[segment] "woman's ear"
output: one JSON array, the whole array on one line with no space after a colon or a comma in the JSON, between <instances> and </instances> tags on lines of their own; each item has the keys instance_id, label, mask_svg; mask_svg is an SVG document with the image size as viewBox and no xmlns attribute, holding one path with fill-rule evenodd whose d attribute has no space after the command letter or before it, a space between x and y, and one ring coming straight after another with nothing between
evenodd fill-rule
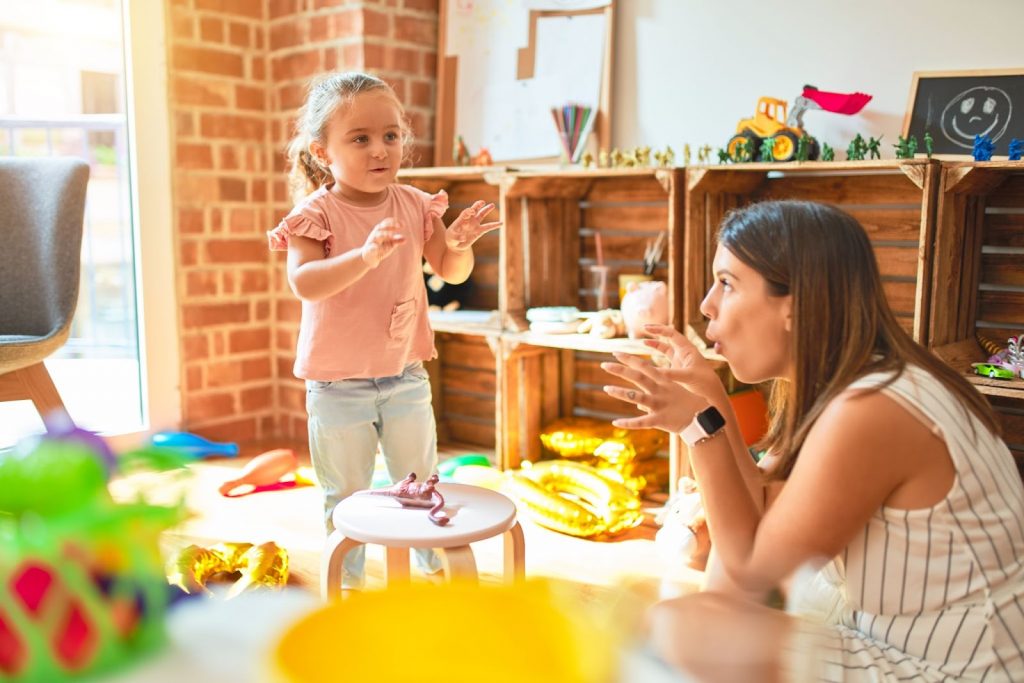
<instances>
[{"instance_id":1,"label":"woman's ear","mask_svg":"<svg viewBox=\"0 0 1024 683\"><path fill-rule=\"evenodd\" d=\"M793 300L792 293L783 297L782 309L781 310L784 320L784 326L787 333L792 333L793 313Z\"/></svg>"}]
</instances>

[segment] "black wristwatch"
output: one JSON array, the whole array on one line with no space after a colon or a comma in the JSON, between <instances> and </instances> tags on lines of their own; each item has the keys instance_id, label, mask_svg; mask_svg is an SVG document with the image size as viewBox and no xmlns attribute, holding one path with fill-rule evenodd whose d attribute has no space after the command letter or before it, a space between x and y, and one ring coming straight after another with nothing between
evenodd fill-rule
<instances>
[{"instance_id":1,"label":"black wristwatch","mask_svg":"<svg viewBox=\"0 0 1024 683\"><path fill-rule=\"evenodd\" d=\"M699 444L719 434L725 426L725 419L714 405L696 413L692 421L680 434L685 443L691 447Z\"/></svg>"}]
</instances>

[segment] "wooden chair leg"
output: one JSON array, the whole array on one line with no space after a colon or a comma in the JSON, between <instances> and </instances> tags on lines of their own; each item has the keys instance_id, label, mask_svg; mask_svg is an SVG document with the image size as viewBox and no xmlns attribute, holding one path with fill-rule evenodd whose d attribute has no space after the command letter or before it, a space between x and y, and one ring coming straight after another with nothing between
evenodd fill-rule
<instances>
[{"instance_id":1,"label":"wooden chair leg","mask_svg":"<svg viewBox=\"0 0 1024 683\"><path fill-rule=\"evenodd\" d=\"M46 418L51 413L57 410L67 413L65 407L48 371L43 363L39 363L14 371L21 381L27 398L31 400L40 416Z\"/></svg>"},{"instance_id":2,"label":"wooden chair leg","mask_svg":"<svg viewBox=\"0 0 1024 683\"><path fill-rule=\"evenodd\" d=\"M474 556L470 546L462 546L437 549L444 571L445 577L448 582L465 580L478 581L478 574Z\"/></svg>"},{"instance_id":3,"label":"wooden chair leg","mask_svg":"<svg viewBox=\"0 0 1024 683\"><path fill-rule=\"evenodd\" d=\"M404 547L386 547L386 581L388 586L409 583L410 579L409 549Z\"/></svg>"},{"instance_id":4,"label":"wooden chair leg","mask_svg":"<svg viewBox=\"0 0 1024 683\"><path fill-rule=\"evenodd\" d=\"M521 525L517 522L503 535L504 543L504 573L505 581L509 583L522 582L525 578L525 540Z\"/></svg>"},{"instance_id":5,"label":"wooden chair leg","mask_svg":"<svg viewBox=\"0 0 1024 683\"><path fill-rule=\"evenodd\" d=\"M363 543L346 537L339 531L334 530L327 540L321 561L320 583L321 597L325 600L335 600L339 598L341 590L343 561L346 554L352 549Z\"/></svg>"}]
</instances>

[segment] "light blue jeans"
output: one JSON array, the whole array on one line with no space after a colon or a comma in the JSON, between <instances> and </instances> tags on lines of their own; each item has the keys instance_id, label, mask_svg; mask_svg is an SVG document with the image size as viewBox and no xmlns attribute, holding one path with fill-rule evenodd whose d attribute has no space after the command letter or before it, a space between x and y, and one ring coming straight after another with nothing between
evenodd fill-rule
<instances>
[{"instance_id":1,"label":"light blue jeans","mask_svg":"<svg viewBox=\"0 0 1024 683\"><path fill-rule=\"evenodd\" d=\"M421 362L408 365L399 376L368 379L354 379L329 382L307 380L307 407L309 440L312 463L324 496L325 520L328 534L333 532L332 512L339 501L356 491L371 487L377 448L381 448L391 480L396 482L414 471L422 481L436 471L437 459L435 421L432 406L429 377ZM343 565L343 588L362 588L364 580L365 548L360 546L347 553ZM417 563L424 572L433 573L442 567L433 550L416 549Z\"/></svg>"}]
</instances>

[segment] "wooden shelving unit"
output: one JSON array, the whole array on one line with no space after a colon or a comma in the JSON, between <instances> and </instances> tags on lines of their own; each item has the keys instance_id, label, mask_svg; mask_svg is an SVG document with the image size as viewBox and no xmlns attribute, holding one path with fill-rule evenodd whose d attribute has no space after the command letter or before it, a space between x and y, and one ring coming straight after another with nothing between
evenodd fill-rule
<instances>
[{"instance_id":1,"label":"wooden shelving unit","mask_svg":"<svg viewBox=\"0 0 1024 683\"><path fill-rule=\"evenodd\" d=\"M929 327L929 343L942 358L959 370L988 398L1002 418L1005 438L1017 458L1018 465L1024 473L1024 380L995 380L974 375L969 363L984 361L988 356L976 339L980 334L1004 346L1008 337L1024 335L1024 162L962 162L943 164L940 189L937 200L936 261Z\"/></svg>"}]
</instances>

